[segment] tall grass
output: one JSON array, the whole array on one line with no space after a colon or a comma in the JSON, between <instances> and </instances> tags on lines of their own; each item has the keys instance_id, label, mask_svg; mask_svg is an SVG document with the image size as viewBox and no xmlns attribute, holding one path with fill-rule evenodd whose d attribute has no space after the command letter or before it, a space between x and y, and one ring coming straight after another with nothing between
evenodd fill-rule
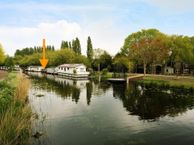
<instances>
[{"instance_id":1,"label":"tall grass","mask_svg":"<svg viewBox=\"0 0 194 145\"><path fill-rule=\"evenodd\" d=\"M31 135L31 124L32 114L30 106L27 103L27 98L28 90L30 86L30 82L25 76L21 75L17 75L17 76L11 78L16 80L8 80L7 84L14 86L12 89L14 91L11 102L7 108L7 109L2 111L2 113L0 117L0 145L17 145L28 144L29 139Z\"/></svg>"}]
</instances>

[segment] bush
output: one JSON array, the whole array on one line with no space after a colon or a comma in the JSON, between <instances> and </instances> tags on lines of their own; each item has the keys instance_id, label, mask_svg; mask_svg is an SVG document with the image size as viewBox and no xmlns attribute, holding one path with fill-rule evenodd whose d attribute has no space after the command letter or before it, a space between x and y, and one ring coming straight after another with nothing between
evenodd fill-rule
<instances>
[{"instance_id":1,"label":"bush","mask_svg":"<svg viewBox=\"0 0 194 145\"><path fill-rule=\"evenodd\" d=\"M5 81L1 82L0 83L0 135L0 144L5 145L17 144L16 145L28 144L28 141L31 135L31 120L32 114L30 106L29 107L27 103L26 105L27 94L29 87L29 83L30 83L28 79L21 75L16 76L15 74L9 74Z\"/></svg>"},{"instance_id":2,"label":"bush","mask_svg":"<svg viewBox=\"0 0 194 145\"><path fill-rule=\"evenodd\" d=\"M102 75L106 75L108 73L108 69L106 68L105 67L102 71Z\"/></svg>"}]
</instances>

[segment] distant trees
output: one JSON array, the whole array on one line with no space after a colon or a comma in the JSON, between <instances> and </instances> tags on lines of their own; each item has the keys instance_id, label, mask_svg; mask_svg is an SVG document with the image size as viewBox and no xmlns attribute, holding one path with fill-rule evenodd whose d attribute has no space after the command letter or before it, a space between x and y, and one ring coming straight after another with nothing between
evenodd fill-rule
<instances>
[{"instance_id":1,"label":"distant trees","mask_svg":"<svg viewBox=\"0 0 194 145\"><path fill-rule=\"evenodd\" d=\"M61 49L63 49L68 48L73 49L74 52L78 54L81 54L81 46L80 41L76 36L76 38L71 41L73 42L69 41L62 41L61 44Z\"/></svg>"},{"instance_id":2,"label":"distant trees","mask_svg":"<svg viewBox=\"0 0 194 145\"><path fill-rule=\"evenodd\" d=\"M15 53L15 56L19 56L18 55L20 56L31 55L34 53L38 53L42 52L42 47L40 46L36 46L32 47L28 47L20 50L18 48ZM52 45L47 45L46 48L48 51L55 51L55 47Z\"/></svg>"},{"instance_id":3,"label":"distant trees","mask_svg":"<svg viewBox=\"0 0 194 145\"><path fill-rule=\"evenodd\" d=\"M92 42L90 37L89 35L87 42L87 56L89 60L92 60L93 58L93 49Z\"/></svg>"},{"instance_id":4,"label":"distant trees","mask_svg":"<svg viewBox=\"0 0 194 145\"><path fill-rule=\"evenodd\" d=\"M48 66L56 66L65 63L82 63L86 65L88 67L90 67L90 64L87 58L86 57L79 54L77 54L71 49L62 49L60 50L52 51L48 51L47 50L46 55L49 60ZM39 58L40 60L41 54L42 53L32 53L34 54L24 56L17 60L17 62L20 66L25 67L31 65L40 65ZM15 57L17 58L20 56Z\"/></svg>"},{"instance_id":5,"label":"distant trees","mask_svg":"<svg viewBox=\"0 0 194 145\"><path fill-rule=\"evenodd\" d=\"M0 65L3 64L4 60L5 60L5 56L3 48L1 44L0 45Z\"/></svg>"},{"instance_id":6,"label":"distant trees","mask_svg":"<svg viewBox=\"0 0 194 145\"><path fill-rule=\"evenodd\" d=\"M63 41L62 39L61 45L61 49L70 48L69 46L69 42L67 41ZM71 43L71 42L70 41L70 43Z\"/></svg>"}]
</instances>

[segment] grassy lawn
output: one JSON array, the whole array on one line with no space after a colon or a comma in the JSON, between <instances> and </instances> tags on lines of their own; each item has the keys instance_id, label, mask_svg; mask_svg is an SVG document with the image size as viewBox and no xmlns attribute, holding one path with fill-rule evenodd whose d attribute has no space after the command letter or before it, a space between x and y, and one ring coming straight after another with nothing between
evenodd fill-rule
<instances>
[{"instance_id":1,"label":"grassy lawn","mask_svg":"<svg viewBox=\"0 0 194 145\"><path fill-rule=\"evenodd\" d=\"M143 78L144 79L139 81L143 81L145 83L151 83L151 82L159 84L164 84L162 83L169 84L171 86L183 86L187 88L193 87L194 89L194 77L190 77L186 78L182 77L176 78L178 77L169 77L161 76L163 77L159 76L147 76Z\"/></svg>"}]
</instances>

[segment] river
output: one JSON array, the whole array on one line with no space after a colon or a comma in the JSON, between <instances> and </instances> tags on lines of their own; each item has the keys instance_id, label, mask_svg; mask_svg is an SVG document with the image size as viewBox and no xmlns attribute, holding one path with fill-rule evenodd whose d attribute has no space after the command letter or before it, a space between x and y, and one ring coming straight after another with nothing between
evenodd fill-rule
<instances>
[{"instance_id":1,"label":"river","mask_svg":"<svg viewBox=\"0 0 194 145\"><path fill-rule=\"evenodd\" d=\"M63 78L55 77L51 75L44 76L36 73L30 73L32 84L29 94L29 101L34 112L37 113L37 117L33 122L33 133L40 132L44 134L38 139L32 139L32 144L35 145L113 145L170 145L174 144L179 145L194 145L194 94L192 91L173 88L169 89L164 87L160 88L152 85L148 86L142 86L136 83L130 83L128 86L124 83L117 84L104 81L100 82L92 80L83 80L75 81Z\"/></svg>"}]
</instances>

